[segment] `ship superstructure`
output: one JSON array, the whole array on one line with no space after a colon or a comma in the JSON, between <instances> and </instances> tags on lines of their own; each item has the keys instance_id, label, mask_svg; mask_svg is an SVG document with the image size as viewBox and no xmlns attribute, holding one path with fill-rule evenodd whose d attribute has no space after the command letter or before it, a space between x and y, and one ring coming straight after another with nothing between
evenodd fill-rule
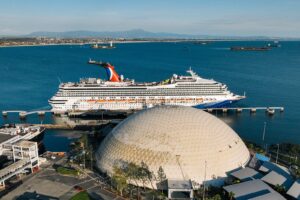
<instances>
[{"instance_id":1,"label":"ship superstructure","mask_svg":"<svg viewBox=\"0 0 300 200\"><path fill-rule=\"evenodd\" d=\"M171 105L192 106L200 108L222 107L246 97L237 95L230 92L225 84L220 83L216 81L202 78L190 69L187 71L188 75L184 76L174 74L170 79L158 82L148 82L138 83L131 79L124 79L123 75L119 76L116 72L114 66L108 63L94 61L90 59L89 64L94 64L104 67L107 73L108 80L104 80L96 78L81 79L78 83L71 82L65 83L60 83L58 92L49 100L53 113L64 113L78 111L93 111L97 110L118 111L139 110L159 105Z\"/></svg>"}]
</instances>

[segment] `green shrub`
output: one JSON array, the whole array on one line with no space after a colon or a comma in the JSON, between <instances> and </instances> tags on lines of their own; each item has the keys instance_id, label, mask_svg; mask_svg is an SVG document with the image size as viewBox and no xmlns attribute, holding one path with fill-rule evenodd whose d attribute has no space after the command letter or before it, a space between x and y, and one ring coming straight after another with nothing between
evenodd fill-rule
<instances>
[{"instance_id":1,"label":"green shrub","mask_svg":"<svg viewBox=\"0 0 300 200\"><path fill-rule=\"evenodd\" d=\"M62 168L61 166L57 168L56 171L61 174L66 175L70 175L77 176L79 175L79 171L75 169L63 167Z\"/></svg>"},{"instance_id":2,"label":"green shrub","mask_svg":"<svg viewBox=\"0 0 300 200\"><path fill-rule=\"evenodd\" d=\"M91 199L86 191L83 191L78 193L74 196L69 200L91 200Z\"/></svg>"}]
</instances>

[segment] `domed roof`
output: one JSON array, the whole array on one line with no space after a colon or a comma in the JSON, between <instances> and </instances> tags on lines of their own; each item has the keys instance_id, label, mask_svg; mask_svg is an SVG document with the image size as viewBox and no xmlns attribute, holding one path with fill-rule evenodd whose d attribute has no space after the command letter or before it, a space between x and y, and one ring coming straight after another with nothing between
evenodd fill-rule
<instances>
[{"instance_id":1,"label":"domed roof","mask_svg":"<svg viewBox=\"0 0 300 200\"><path fill-rule=\"evenodd\" d=\"M129 117L122 122L109 133L100 146L97 153L97 165L103 171L112 174L113 165L120 161L129 162L139 164L143 161L155 174L161 165L164 170L168 179L190 179L200 183L204 180L211 180L220 177L226 177L226 173L243 166L248 162L250 155L248 150L239 136L227 125L222 121L210 114L198 109L189 107L165 106L161 106L141 111Z\"/></svg>"}]
</instances>

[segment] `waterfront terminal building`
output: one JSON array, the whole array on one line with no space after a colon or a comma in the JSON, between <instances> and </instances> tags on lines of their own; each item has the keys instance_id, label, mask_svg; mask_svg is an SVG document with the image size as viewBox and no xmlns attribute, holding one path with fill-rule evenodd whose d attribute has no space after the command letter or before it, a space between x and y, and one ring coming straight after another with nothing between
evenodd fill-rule
<instances>
[{"instance_id":1,"label":"waterfront terminal building","mask_svg":"<svg viewBox=\"0 0 300 200\"><path fill-rule=\"evenodd\" d=\"M175 106L160 106L144 110L130 116L113 129L104 140L97 151L97 165L100 170L110 175L113 175L113 166L123 163L130 163L141 164L142 161L148 165L149 169L156 174L160 166L162 167L168 180L190 180L195 183L202 184L221 184L227 176L228 173L245 166L248 162L250 158L250 154L242 139L229 126L219 119L212 115L196 108Z\"/></svg>"}]
</instances>

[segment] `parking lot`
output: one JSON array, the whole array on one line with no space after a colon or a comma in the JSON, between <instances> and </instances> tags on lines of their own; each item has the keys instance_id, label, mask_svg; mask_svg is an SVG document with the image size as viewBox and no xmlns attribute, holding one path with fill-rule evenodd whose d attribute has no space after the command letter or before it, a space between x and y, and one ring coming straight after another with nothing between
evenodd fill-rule
<instances>
[{"instance_id":1,"label":"parking lot","mask_svg":"<svg viewBox=\"0 0 300 200\"><path fill-rule=\"evenodd\" d=\"M103 199L107 200L114 199L124 199L119 197L113 193L104 188L107 188L101 180L98 175L93 172L88 170L82 171L81 175L76 177L72 176L67 176L57 173L53 166L54 164L59 165L64 165L66 162L66 157L58 158L52 159L48 159L47 162L41 165L41 170L38 172L23 179L23 184L22 184L14 190L9 193L2 198L6 200L19 199L57 199L68 200L78 192L81 190L86 190L90 195L92 197L96 199Z\"/></svg>"}]
</instances>

